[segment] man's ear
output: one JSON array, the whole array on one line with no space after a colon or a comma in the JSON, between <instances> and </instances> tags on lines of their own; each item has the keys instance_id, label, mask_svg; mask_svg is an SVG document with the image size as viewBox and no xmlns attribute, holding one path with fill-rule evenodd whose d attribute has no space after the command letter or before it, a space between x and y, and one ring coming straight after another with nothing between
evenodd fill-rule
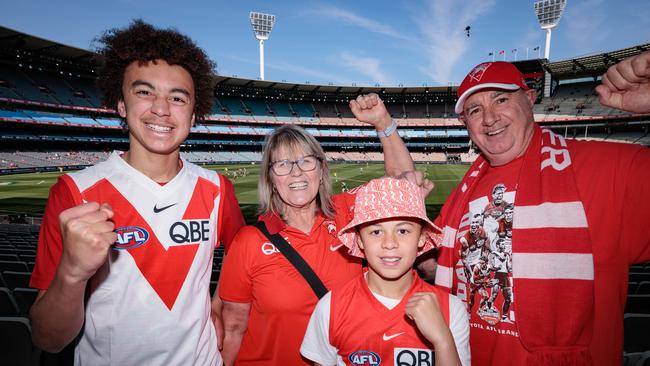
<instances>
[{"instance_id":1,"label":"man's ear","mask_svg":"<svg viewBox=\"0 0 650 366\"><path fill-rule=\"evenodd\" d=\"M534 89L525 90L526 96L530 104L531 108L533 107L537 97L537 91Z\"/></svg>"},{"instance_id":2,"label":"man's ear","mask_svg":"<svg viewBox=\"0 0 650 366\"><path fill-rule=\"evenodd\" d=\"M195 113L193 113L191 119L191 127L194 127L195 123Z\"/></svg>"},{"instance_id":3,"label":"man's ear","mask_svg":"<svg viewBox=\"0 0 650 366\"><path fill-rule=\"evenodd\" d=\"M119 100L117 104L117 107L118 113L122 118L126 118L126 111L125 104L123 100Z\"/></svg>"}]
</instances>

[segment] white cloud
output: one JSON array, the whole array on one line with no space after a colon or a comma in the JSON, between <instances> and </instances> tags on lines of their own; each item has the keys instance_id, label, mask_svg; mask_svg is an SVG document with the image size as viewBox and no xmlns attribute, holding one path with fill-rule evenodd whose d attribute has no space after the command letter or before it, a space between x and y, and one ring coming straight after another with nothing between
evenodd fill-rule
<instances>
[{"instance_id":1,"label":"white cloud","mask_svg":"<svg viewBox=\"0 0 650 366\"><path fill-rule=\"evenodd\" d=\"M528 54L529 58L537 58L538 54L543 55L545 43L545 33L535 24L531 24L527 26L527 30L520 35L520 37L515 40L514 45L518 50L518 60L526 59L526 48L528 48ZM536 47L540 47L540 51L535 51L532 49Z\"/></svg>"},{"instance_id":2,"label":"white cloud","mask_svg":"<svg viewBox=\"0 0 650 366\"><path fill-rule=\"evenodd\" d=\"M410 38L402 34L393 28L385 24L359 15L351 11L333 6L329 5L321 4L313 8L311 12L321 17L329 18L335 20L365 29L371 32L384 35L401 40L410 40Z\"/></svg>"},{"instance_id":3,"label":"white cloud","mask_svg":"<svg viewBox=\"0 0 650 366\"><path fill-rule=\"evenodd\" d=\"M467 50L469 43L465 40L466 36L463 29L494 7L496 0L471 0L467 1L455 0L427 0L426 8L414 16L417 25L424 38L423 45L429 61L428 65L419 69L438 83L446 83L452 81L452 71L454 67Z\"/></svg>"},{"instance_id":4,"label":"white cloud","mask_svg":"<svg viewBox=\"0 0 650 366\"><path fill-rule=\"evenodd\" d=\"M391 82L389 78L381 68L381 61L377 58L354 55L347 51L339 53L339 58L345 68L351 69L358 74L364 75L370 78L370 84L378 83L384 85L385 85Z\"/></svg>"},{"instance_id":5,"label":"white cloud","mask_svg":"<svg viewBox=\"0 0 650 366\"><path fill-rule=\"evenodd\" d=\"M301 75L307 78L311 77L314 78L314 82L321 83L331 82L338 85L348 85L353 84L351 80L344 78L337 74L334 74L311 68L299 65L292 64L285 62L280 62L267 65L271 68L289 72L292 75Z\"/></svg>"},{"instance_id":6,"label":"white cloud","mask_svg":"<svg viewBox=\"0 0 650 366\"><path fill-rule=\"evenodd\" d=\"M288 75L290 75L290 80L286 80L289 82L298 82L298 76L301 76L305 78L305 82L326 83L331 82L338 85L349 85L354 82L339 75L322 71L318 69L311 68L300 65L279 61L281 62L265 62L266 72L265 79L270 80L279 81L285 78L274 78L273 75L269 75L268 69L283 71ZM256 58L250 59L233 54L227 54L225 57L238 63L241 63L258 66L260 61ZM238 77L248 77L255 80L258 76L257 74L248 76L238 75ZM225 71L219 73L223 75L228 75L229 73ZM309 80L310 77L314 80Z\"/></svg>"},{"instance_id":7,"label":"white cloud","mask_svg":"<svg viewBox=\"0 0 650 366\"><path fill-rule=\"evenodd\" d=\"M591 53L602 48L603 41L608 37L610 32L606 26L607 18L604 9L604 0L584 0L577 2L568 2L565 11L565 13L560 21L560 26L566 26L566 35L575 56L589 52ZM551 46L551 59L553 59L552 48Z\"/></svg>"}]
</instances>

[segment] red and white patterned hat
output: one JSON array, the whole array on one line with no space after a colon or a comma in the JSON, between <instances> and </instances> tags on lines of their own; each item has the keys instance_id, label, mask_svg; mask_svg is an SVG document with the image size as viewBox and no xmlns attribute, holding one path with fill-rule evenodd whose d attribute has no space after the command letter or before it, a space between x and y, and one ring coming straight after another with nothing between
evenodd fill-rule
<instances>
[{"instance_id":1,"label":"red and white patterned hat","mask_svg":"<svg viewBox=\"0 0 650 366\"><path fill-rule=\"evenodd\" d=\"M357 189L354 208L354 216L351 222L339 231L339 239L349 250L349 254L357 257L366 258L363 252L358 245L358 234L356 227L367 222L396 217L408 217L422 220L425 241L424 245L417 255L439 246L442 240L441 230L430 221L427 216L424 201L419 187L405 179L400 179L386 177L374 179Z\"/></svg>"}]
</instances>

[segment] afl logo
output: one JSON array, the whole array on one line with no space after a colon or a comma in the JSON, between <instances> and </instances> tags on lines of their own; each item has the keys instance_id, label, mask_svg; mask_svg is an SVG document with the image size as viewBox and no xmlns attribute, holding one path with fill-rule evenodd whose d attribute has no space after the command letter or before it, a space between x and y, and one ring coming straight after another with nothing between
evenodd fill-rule
<instances>
[{"instance_id":1,"label":"afl logo","mask_svg":"<svg viewBox=\"0 0 650 366\"><path fill-rule=\"evenodd\" d=\"M350 354L348 358L352 365L357 366L355 365L372 366L376 366L380 365L381 359L377 353L370 351L364 350L360 350Z\"/></svg>"},{"instance_id":2,"label":"afl logo","mask_svg":"<svg viewBox=\"0 0 650 366\"><path fill-rule=\"evenodd\" d=\"M144 244L148 241L149 237L149 233L145 229L135 226L130 226L114 229L118 237L117 241L115 242L114 249L122 250L134 248L140 246Z\"/></svg>"}]
</instances>

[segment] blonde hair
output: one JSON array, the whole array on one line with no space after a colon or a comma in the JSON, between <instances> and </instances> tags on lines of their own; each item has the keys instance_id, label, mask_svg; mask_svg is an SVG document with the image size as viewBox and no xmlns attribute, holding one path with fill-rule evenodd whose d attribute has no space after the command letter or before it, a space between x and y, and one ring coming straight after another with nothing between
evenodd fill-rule
<instances>
[{"instance_id":1,"label":"blonde hair","mask_svg":"<svg viewBox=\"0 0 650 366\"><path fill-rule=\"evenodd\" d=\"M307 155L313 155L320 160L321 178L317 197L316 201L317 205L324 215L328 217L334 217L334 212L331 201L332 189L330 181L329 170L325 154L321 146L312 135L299 126L291 124L286 124L276 129L265 139L260 170L260 178L258 188L258 192L259 206L258 213L261 214L273 213L282 216L286 205L282 200L278 193L273 188L273 184L271 178L271 164L275 155L279 150L284 149L296 151L302 151Z\"/></svg>"}]
</instances>

